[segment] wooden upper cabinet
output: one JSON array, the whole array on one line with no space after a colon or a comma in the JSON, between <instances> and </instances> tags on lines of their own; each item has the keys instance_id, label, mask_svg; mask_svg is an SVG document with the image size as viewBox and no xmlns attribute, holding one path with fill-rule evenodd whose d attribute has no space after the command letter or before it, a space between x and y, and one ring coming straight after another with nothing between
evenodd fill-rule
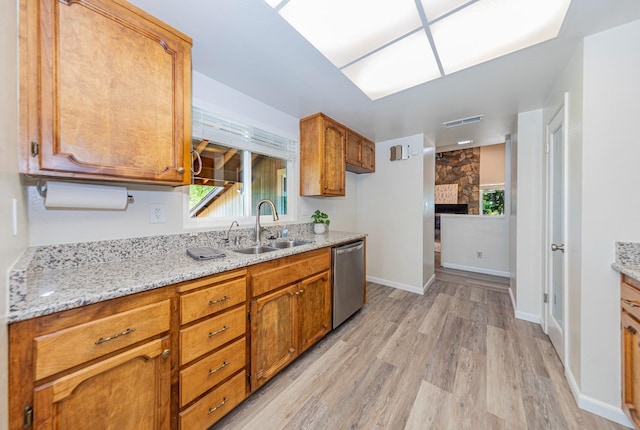
<instances>
[{"instance_id":1,"label":"wooden upper cabinet","mask_svg":"<svg viewBox=\"0 0 640 430\"><path fill-rule=\"evenodd\" d=\"M300 120L300 194L304 196L345 196L345 148L346 130L343 126L320 113Z\"/></svg>"},{"instance_id":2,"label":"wooden upper cabinet","mask_svg":"<svg viewBox=\"0 0 640 430\"><path fill-rule=\"evenodd\" d=\"M21 0L20 60L21 64L20 84L22 173L39 175L177 184L190 183L191 76L191 39L123 0Z\"/></svg>"},{"instance_id":3,"label":"wooden upper cabinet","mask_svg":"<svg viewBox=\"0 0 640 430\"><path fill-rule=\"evenodd\" d=\"M346 138L346 147L345 151L346 165L346 170L358 173L371 173L375 171L375 143L351 131L347 131Z\"/></svg>"}]
</instances>

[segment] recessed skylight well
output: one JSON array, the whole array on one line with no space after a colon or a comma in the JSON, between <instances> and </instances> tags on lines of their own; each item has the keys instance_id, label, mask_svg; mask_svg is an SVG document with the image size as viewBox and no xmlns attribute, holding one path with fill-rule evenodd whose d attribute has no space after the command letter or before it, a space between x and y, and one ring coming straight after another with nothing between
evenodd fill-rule
<instances>
[{"instance_id":1,"label":"recessed skylight well","mask_svg":"<svg viewBox=\"0 0 640 430\"><path fill-rule=\"evenodd\" d=\"M571 0L421 0L418 7L414 0L292 0L286 1L264 0L273 8L366 94L374 100L443 76L439 64L446 75L557 37Z\"/></svg>"}]
</instances>

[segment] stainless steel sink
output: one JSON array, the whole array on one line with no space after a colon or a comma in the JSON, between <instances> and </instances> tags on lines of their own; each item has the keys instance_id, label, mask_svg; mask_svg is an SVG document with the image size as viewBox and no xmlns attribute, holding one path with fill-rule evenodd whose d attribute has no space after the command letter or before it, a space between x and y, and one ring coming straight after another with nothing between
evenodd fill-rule
<instances>
[{"instance_id":1,"label":"stainless steel sink","mask_svg":"<svg viewBox=\"0 0 640 430\"><path fill-rule=\"evenodd\" d=\"M286 241L279 241L271 242L269 246L274 248L281 249L290 248L298 246L305 245L311 243L311 241L299 240L290 240Z\"/></svg>"},{"instance_id":2,"label":"stainless steel sink","mask_svg":"<svg viewBox=\"0 0 640 430\"><path fill-rule=\"evenodd\" d=\"M244 248L237 249L233 249L234 252L236 252L244 254L260 254L277 250L278 249L273 247L267 246L253 246Z\"/></svg>"}]
</instances>

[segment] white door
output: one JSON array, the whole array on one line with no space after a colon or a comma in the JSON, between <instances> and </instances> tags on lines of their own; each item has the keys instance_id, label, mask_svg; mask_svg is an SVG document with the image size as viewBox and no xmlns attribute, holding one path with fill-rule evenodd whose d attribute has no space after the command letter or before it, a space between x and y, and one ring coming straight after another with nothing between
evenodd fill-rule
<instances>
[{"instance_id":1,"label":"white door","mask_svg":"<svg viewBox=\"0 0 640 430\"><path fill-rule=\"evenodd\" d=\"M545 309L546 331L563 363L565 359L565 345L566 319L565 304L566 300L565 237L566 182L565 178L566 138L565 103L564 107L557 113L547 127L548 162L547 227L547 276L545 302Z\"/></svg>"}]
</instances>

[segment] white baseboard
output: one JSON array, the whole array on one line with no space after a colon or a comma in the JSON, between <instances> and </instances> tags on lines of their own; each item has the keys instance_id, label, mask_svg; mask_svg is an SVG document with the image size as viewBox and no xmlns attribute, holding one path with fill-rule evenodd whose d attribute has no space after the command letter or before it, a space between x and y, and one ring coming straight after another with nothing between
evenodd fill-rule
<instances>
[{"instance_id":1,"label":"white baseboard","mask_svg":"<svg viewBox=\"0 0 640 430\"><path fill-rule=\"evenodd\" d=\"M579 408L620 424L630 428L634 428L633 424L620 407L614 406L592 398L581 393L581 392L572 373L568 367L565 367L565 375L573 395Z\"/></svg>"},{"instance_id":2,"label":"white baseboard","mask_svg":"<svg viewBox=\"0 0 640 430\"><path fill-rule=\"evenodd\" d=\"M514 309L514 313L517 308L515 298L513 294L513 291L511 287L509 287L508 292L509 292L509 296L511 301L512 307Z\"/></svg>"},{"instance_id":3,"label":"white baseboard","mask_svg":"<svg viewBox=\"0 0 640 430\"><path fill-rule=\"evenodd\" d=\"M425 293L430 286L434 283L436 278L434 274L436 273L432 274L430 278L425 284L423 287L423 294Z\"/></svg>"},{"instance_id":4,"label":"white baseboard","mask_svg":"<svg viewBox=\"0 0 640 430\"><path fill-rule=\"evenodd\" d=\"M516 310L515 313L515 317L518 319L530 322L540 324L541 326L542 322L541 317L540 315L528 313Z\"/></svg>"},{"instance_id":5,"label":"white baseboard","mask_svg":"<svg viewBox=\"0 0 640 430\"><path fill-rule=\"evenodd\" d=\"M503 277L511 277L509 272L493 270L494 269L489 269L477 267L459 265L455 264L445 263L441 263L442 267L472 272L485 274Z\"/></svg>"},{"instance_id":6,"label":"white baseboard","mask_svg":"<svg viewBox=\"0 0 640 430\"><path fill-rule=\"evenodd\" d=\"M426 286L422 288L404 284L384 279L371 276L367 276L366 279L367 281L395 288L402 290L424 295L425 290ZM432 282L431 280L428 282Z\"/></svg>"}]
</instances>

